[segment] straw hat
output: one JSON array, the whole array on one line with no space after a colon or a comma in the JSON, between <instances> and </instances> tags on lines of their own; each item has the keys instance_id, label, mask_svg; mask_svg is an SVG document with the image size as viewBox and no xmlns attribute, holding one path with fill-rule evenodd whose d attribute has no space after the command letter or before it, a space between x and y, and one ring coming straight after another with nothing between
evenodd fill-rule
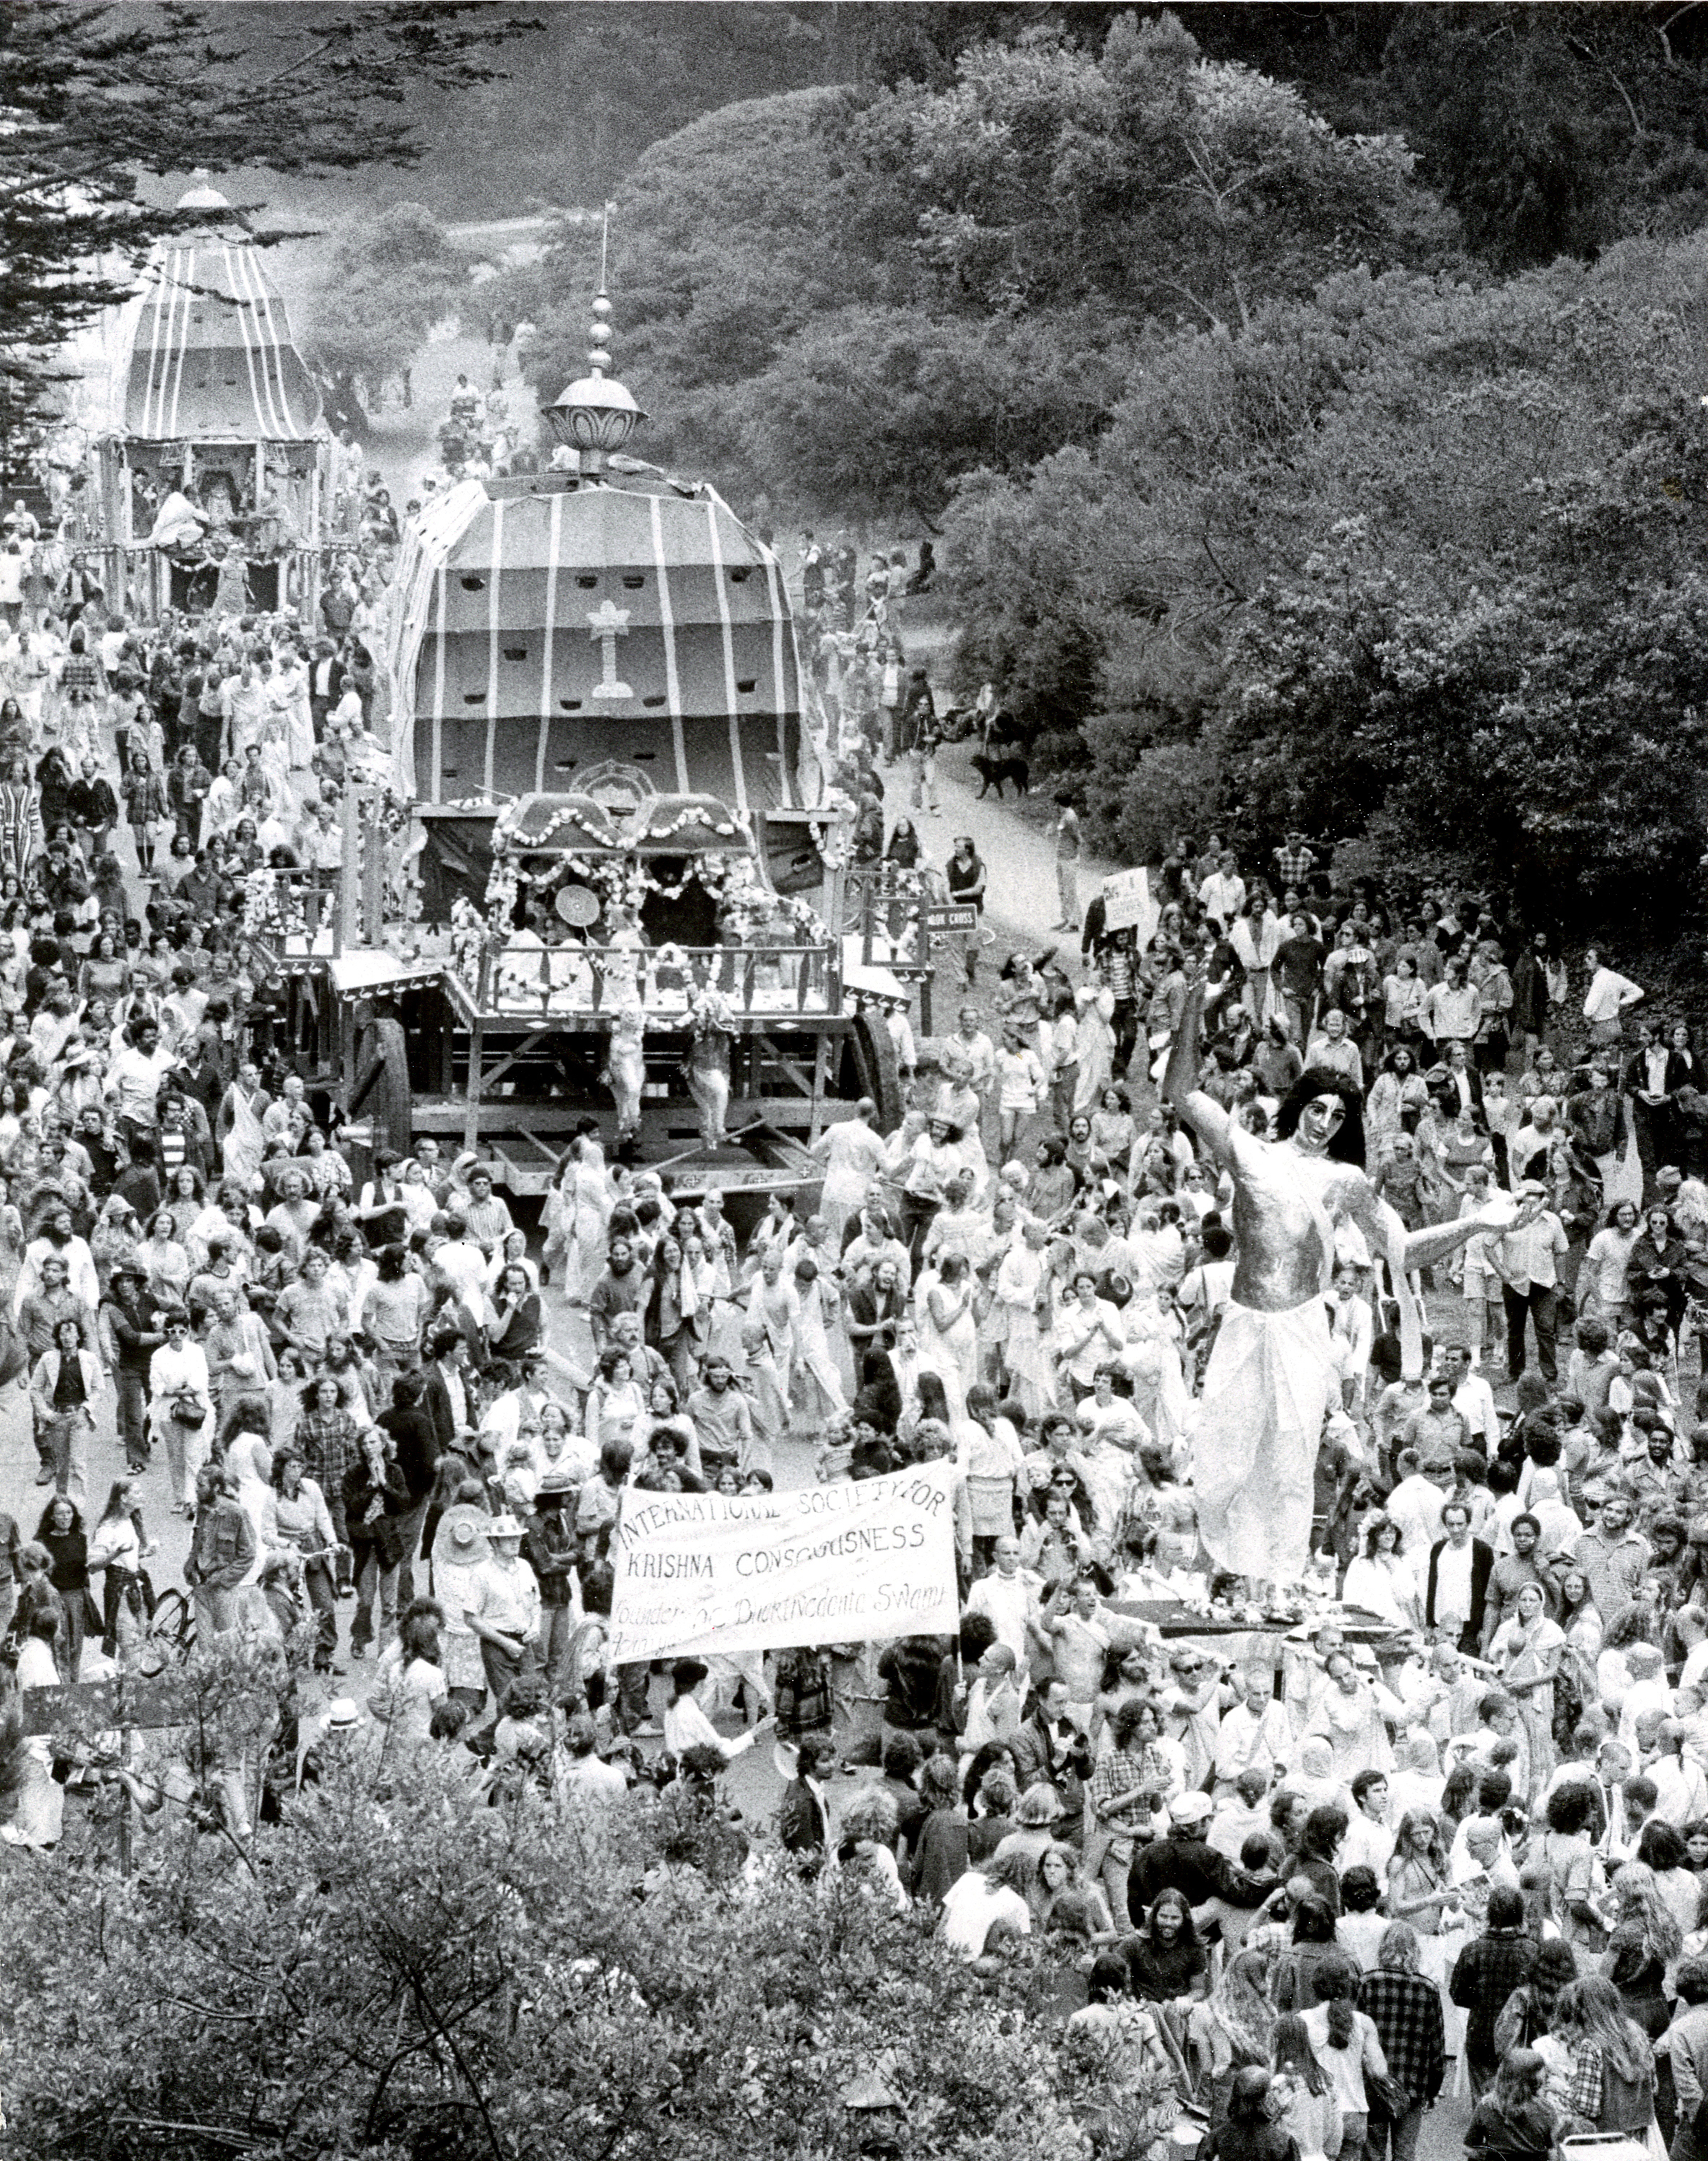
<instances>
[{"instance_id":1,"label":"straw hat","mask_svg":"<svg viewBox=\"0 0 1708 2161\"><path fill-rule=\"evenodd\" d=\"M434 1541L435 1558L451 1565L469 1566L482 1564L489 1556L488 1528L491 1520L482 1508L474 1502L461 1502L445 1511Z\"/></svg>"}]
</instances>

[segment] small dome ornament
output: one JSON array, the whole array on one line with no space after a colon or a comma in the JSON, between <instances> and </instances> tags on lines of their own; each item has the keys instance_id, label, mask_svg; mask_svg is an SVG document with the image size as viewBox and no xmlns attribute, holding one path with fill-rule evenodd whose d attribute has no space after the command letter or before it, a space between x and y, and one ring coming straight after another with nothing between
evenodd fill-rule
<instances>
[{"instance_id":1,"label":"small dome ornament","mask_svg":"<svg viewBox=\"0 0 1708 2161\"><path fill-rule=\"evenodd\" d=\"M182 209L216 209L230 207L229 199L211 185L209 169L199 166L192 173L192 185L179 199L176 207Z\"/></svg>"},{"instance_id":2,"label":"small dome ornament","mask_svg":"<svg viewBox=\"0 0 1708 2161\"><path fill-rule=\"evenodd\" d=\"M608 245L608 208L601 248L601 281L592 309L595 320L590 329L589 374L570 383L554 403L543 409L556 443L576 451L582 476L595 477L603 470L607 457L624 448L635 428L646 416L622 383L609 376L612 305L606 290L606 251Z\"/></svg>"}]
</instances>

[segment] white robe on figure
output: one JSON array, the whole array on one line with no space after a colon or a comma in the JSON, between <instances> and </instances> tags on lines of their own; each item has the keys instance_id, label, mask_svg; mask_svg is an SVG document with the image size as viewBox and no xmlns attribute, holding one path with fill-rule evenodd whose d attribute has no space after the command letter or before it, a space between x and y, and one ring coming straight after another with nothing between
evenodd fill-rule
<instances>
[{"instance_id":1,"label":"white robe on figure","mask_svg":"<svg viewBox=\"0 0 1708 2161\"><path fill-rule=\"evenodd\" d=\"M1321 1289L1305 1303L1282 1311L1258 1310L1230 1299L1205 1371L1203 1388L1191 1422L1195 1498L1204 1547L1219 1565L1234 1573L1269 1580L1297 1579L1306 1567L1313 1509L1313 1478L1325 1416L1336 1383L1334 1353L1325 1304L1335 1253L1333 1227L1304 1159L1284 1143L1263 1142L1231 1124L1226 1146L1238 1166L1234 1214L1238 1225L1241 1183L1282 1195L1294 1210L1302 1203L1317 1223Z\"/></svg>"},{"instance_id":2,"label":"white robe on figure","mask_svg":"<svg viewBox=\"0 0 1708 2161\"><path fill-rule=\"evenodd\" d=\"M827 1221L833 1242L839 1242L849 1216L862 1202L873 1179L883 1175L888 1164L883 1140L868 1127L851 1120L831 1125L812 1147L811 1153L825 1160L827 1167L818 1211Z\"/></svg>"}]
</instances>

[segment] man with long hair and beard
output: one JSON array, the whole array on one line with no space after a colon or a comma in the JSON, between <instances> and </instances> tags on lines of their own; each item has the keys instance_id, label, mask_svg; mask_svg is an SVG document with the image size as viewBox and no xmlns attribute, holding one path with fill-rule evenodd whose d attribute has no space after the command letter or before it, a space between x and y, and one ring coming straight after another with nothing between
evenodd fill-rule
<instances>
[{"instance_id":1,"label":"man with long hair and beard","mask_svg":"<svg viewBox=\"0 0 1708 2161\"><path fill-rule=\"evenodd\" d=\"M1421 1372L1421 1326L1407 1281L1411 1272L1445 1258L1480 1229L1515 1226L1508 1197L1482 1214L1408 1233L1393 1208L1377 1198L1363 1169L1362 1103L1342 1075L1306 1070L1279 1107L1273 1143L1250 1134L1199 1086L1205 997L1201 984L1190 991L1164 1080L1164 1092L1232 1178L1237 1263L1228 1307L1208 1363L1194 1424L1194 1489L1201 1537L1212 1559L1233 1573L1267 1581L1301 1576L1306 1565L1312 1511L1313 1471L1336 1372L1325 1299L1334 1268L1334 1220L1349 1218L1388 1268L1400 1314L1405 1372ZM1515 1220L1529 1221L1539 1204L1526 1202Z\"/></svg>"}]
</instances>

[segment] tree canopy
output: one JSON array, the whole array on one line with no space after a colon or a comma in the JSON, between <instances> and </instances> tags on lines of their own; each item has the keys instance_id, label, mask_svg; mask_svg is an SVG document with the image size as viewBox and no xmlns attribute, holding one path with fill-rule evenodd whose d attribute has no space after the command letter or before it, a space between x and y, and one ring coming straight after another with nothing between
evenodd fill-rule
<instances>
[{"instance_id":1,"label":"tree canopy","mask_svg":"<svg viewBox=\"0 0 1708 2161\"><path fill-rule=\"evenodd\" d=\"M328 255L323 273L306 294L299 326L304 351L335 385L341 407L355 402L354 383L359 377L372 393L386 378L408 366L422 346L431 327L469 287L468 268L424 206L406 201L343 231Z\"/></svg>"},{"instance_id":2,"label":"tree canopy","mask_svg":"<svg viewBox=\"0 0 1708 2161\"><path fill-rule=\"evenodd\" d=\"M1705 700L1700 566L1708 493L1700 346L1708 324L1708 235L1681 243L1622 242L1591 269L1565 265L1477 290L1441 275L1341 273L1307 299L1272 303L1240 337L1186 333L1137 363L1096 453L1064 451L1018 479L987 478L961 492L943 550L965 626L964 674L1004 680L1065 763L1086 763L1108 839L1143 856L1177 817L1184 774L1205 808L1268 836L1294 822L1321 834L1367 836L1393 866L1450 856L1467 874L1524 881L1531 911L1554 923L1664 920L1702 846L1703 806L1694 783Z\"/></svg>"},{"instance_id":3,"label":"tree canopy","mask_svg":"<svg viewBox=\"0 0 1708 2161\"><path fill-rule=\"evenodd\" d=\"M141 1868L129 1882L57 1858L0 1860L0 2026L7 2042L8 2152L33 2158L99 2149L121 2161L189 2152L513 2157L570 2153L637 2161L741 2152L774 2161L861 2152L876 2118L847 2105L851 2085L877 2080L894 2101L904 2150L972 2161L1017 2154L1080 2161L1076 2107L1109 2101L1044 2019L1022 2015L1033 1976L1024 1961L992 1980L977 1976L933 1942L930 1914L892 1915L855 1893L821 1898L780 1854L743 1864L744 1836L679 1798L639 1789L622 1818L595 1822L526 1786L488 1805L466 1754L435 1749L405 1777L335 1760L279 1824L259 1828L247 1858L185 1819L144 1840Z\"/></svg>"},{"instance_id":4,"label":"tree canopy","mask_svg":"<svg viewBox=\"0 0 1708 2161\"><path fill-rule=\"evenodd\" d=\"M149 199L148 185L205 166L216 174L257 166L289 175L345 171L372 164L408 164L422 152L419 127L403 103L410 85L466 89L491 80L511 21L494 10L456 5L358 6L338 10L274 11L264 32L247 18L235 37L214 12L166 1L153 8L8 5L0 24L0 103L9 120L0 142L0 302L8 341L0 349L1 417L8 440L40 423L57 350L103 307L125 297L138 267L158 241L209 221L208 211L169 209Z\"/></svg>"},{"instance_id":5,"label":"tree canopy","mask_svg":"<svg viewBox=\"0 0 1708 2161\"><path fill-rule=\"evenodd\" d=\"M654 454L709 467L741 487L849 506L940 511L961 475L984 466L1007 472L1098 431L1134 341L1187 321L1223 329L1343 266L1436 265L1452 253L1454 225L1412 178L1409 153L1393 138L1337 138L1293 90L1235 64L1207 62L1174 18L1122 16L1095 54L1056 32L962 48L950 82L812 90L722 109L645 153L617 200L612 272L622 367L654 414ZM532 365L545 394L578 367L586 305L584 255L566 249L530 278L525 305L542 330Z\"/></svg>"}]
</instances>

